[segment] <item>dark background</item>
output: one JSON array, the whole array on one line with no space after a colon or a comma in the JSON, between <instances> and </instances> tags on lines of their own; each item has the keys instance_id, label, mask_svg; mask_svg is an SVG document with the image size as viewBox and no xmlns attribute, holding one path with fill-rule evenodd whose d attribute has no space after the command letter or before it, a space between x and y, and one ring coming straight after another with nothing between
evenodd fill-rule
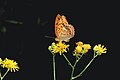
<instances>
[{"instance_id":1,"label":"dark background","mask_svg":"<svg viewBox=\"0 0 120 80\"><path fill-rule=\"evenodd\" d=\"M55 41L54 39L50 38L45 38L45 36L48 36L55 37L54 30L54 22L55 18L58 13L66 16L69 23L73 25L75 29L75 35L68 44L70 44L70 51L74 50L75 44L75 42L80 41L91 44L91 46L93 46L100 43L105 45L106 46L108 50L107 54L103 54L102 56L96 58L96 59L91 65L84 73L83 76L75 80L111 80L115 80L118 76L117 71L119 71L118 68L119 58L116 56L120 53L116 53L118 49L113 49L114 46L115 48L115 41L117 44L118 37L116 40L117 35L113 35L119 32L114 30L119 26L115 26L114 19L116 15L116 9L117 5L115 5L115 7L113 2L103 1L75 1L77 0L71 1L53 1L47 0L49 1L41 0L0 0L0 56L2 59L6 58L13 59L17 61L20 68L20 71L15 73L8 73L4 80L53 80L52 65L52 56L48 50L48 46L52 44L51 43ZM62 56L57 55L56 58L56 68L57 80L69 80L71 68L67 65L67 63ZM90 54L83 57L83 58L77 66L76 69L75 73L79 73L90 60L92 57L92 49ZM74 62L74 56L73 58L69 51L69 53L65 55L70 59L73 64ZM14 23L8 22L6 20L10 21L11 20L16 21L19 23Z\"/></svg>"}]
</instances>

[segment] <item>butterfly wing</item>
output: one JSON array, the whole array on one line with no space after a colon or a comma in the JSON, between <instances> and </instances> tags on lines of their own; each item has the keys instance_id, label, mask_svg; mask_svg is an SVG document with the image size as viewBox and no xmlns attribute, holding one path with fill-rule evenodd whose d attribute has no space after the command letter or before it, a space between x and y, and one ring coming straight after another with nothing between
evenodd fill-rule
<instances>
[{"instance_id":1,"label":"butterfly wing","mask_svg":"<svg viewBox=\"0 0 120 80\"><path fill-rule=\"evenodd\" d=\"M64 41L68 42L70 38L72 38L74 35L74 27L72 25L68 24L68 22L65 16L63 14L62 17L59 13L56 17L55 22L55 31L56 39L54 40L59 41Z\"/></svg>"},{"instance_id":2,"label":"butterfly wing","mask_svg":"<svg viewBox=\"0 0 120 80\"><path fill-rule=\"evenodd\" d=\"M68 25L68 22L65 16L63 14L61 17L63 25L66 26Z\"/></svg>"},{"instance_id":3,"label":"butterfly wing","mask_svg":"<svg viewBox=\"0 0 120 80\"><path fill-rule=\"evenodd\" d=\"M67 25L68 23L65 17L66 16L61 16L59 13L56 17L55 22L55 34L57 38L59 38L61 34L62 30L63 32L63 27Z\"/></svg>"},{"instance_id":4,"label":"butterfly wing","mask_svg":"<svg viewBox=\"0 0 120 80\"><path fill-rule=\"evenodd\" d=\"M55 22L55 34L57 38L59 35L59 33L60 29L61 29L59 25L62 24L61 15L59 13L56 17Z\"/></svg>"}]
</instances>

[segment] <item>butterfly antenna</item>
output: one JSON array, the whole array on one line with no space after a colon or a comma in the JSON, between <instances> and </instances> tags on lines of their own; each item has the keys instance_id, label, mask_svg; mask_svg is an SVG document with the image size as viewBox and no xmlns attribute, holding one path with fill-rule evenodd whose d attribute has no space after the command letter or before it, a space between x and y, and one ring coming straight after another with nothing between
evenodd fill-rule
<instances>
[{"instance_id":1,"label":"butterfly antenna","mask_svg":"<svg viewBox=\"0 0 120 80\"><path fill-rule=\"evenodd\" d=\"M55 37L48 36L44 36L47 38L51 38L55 39Z\"/></svg>"}]
</instances>

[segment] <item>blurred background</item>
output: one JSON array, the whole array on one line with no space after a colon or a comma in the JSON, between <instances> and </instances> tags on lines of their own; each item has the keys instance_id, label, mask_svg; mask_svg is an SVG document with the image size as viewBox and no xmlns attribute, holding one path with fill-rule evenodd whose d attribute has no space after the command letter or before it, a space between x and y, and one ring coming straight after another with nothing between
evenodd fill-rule
<instances>
[{"instance_id":1,"label":"blurred background","mask_svg":"<svg viewBox=\"0 0 120 80\"><path fill-rule=\"evenodd\" d=\"M114 79L118 77L116 71L118 71L118 66L115 60L118 59L114 54L112 48L114 46L113 41L114 37L113 32L115 27L113 22L114 20L114 13L113 15L114 10L113 5L114 3L106 1L76 1L78 0L73 1L69 1L65 0L64 1L36 0L0 0L0 58L4 59L6 57L17 61L20 68L20 71L19 71L15 73L8 73L4 80L53 80L52 63L52 57L51 53L47 49L50 44L56 40L49 38L44 37L47 36L55 37L54 28L54 26L55 18L58 13L62 15L65 15L69 23L73 25L75 29L75 35L68 44L70 44L70 52L69 52L65 55L70 59L73 64L75 59L71 53L74 49L75 45L75 42L79 41L83 41L85 43L91 44L91 46L93 46L100 43L101 44L105 45L108 49L108 50L107 54L103 54L102 56L96 58L94 62L91 65L83 74L84 75L79 78L75 80L103 80ZM62 56L57 55L56 58L56 70L57 80L69 80L71 69L67 64L67 63ZM77 66L76 69L75 73L78 74L85 66L88 63L92 57L92 49L91 52L85 56L83 58Z\"/></svg>"}]
</instances>

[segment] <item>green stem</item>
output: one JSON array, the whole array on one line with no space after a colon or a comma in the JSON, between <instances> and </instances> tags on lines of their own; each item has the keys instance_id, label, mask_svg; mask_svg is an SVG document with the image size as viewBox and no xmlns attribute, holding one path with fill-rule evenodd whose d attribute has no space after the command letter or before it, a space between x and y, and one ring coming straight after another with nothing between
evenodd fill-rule
<instances>
[{"instance_id":1,"label":"green stem","mask_svg":"<svg viewBox=\"0 0 120 80\"><path fill-rule=\"evenodd\" d=\"M77 62L78 63L82 56L77 59L76 60L72 69L71 76L70 80L72 80L73 74L74 74L74 70L76 66Z\"/></svg>"},{"instance_id":2,"label":"green stem","mask_svg":"<svg viewBox=\"0 0 120 80\"><path fill-rule=\"evenodd\" d=\"M63 54L64 57L70 66L73 68L73 66L65 55Z\"/></svg>"},{"instance_id":3,"label":"green stem","mask_svg":"<svg viewBox=\"0 0 120 80\"><path fill-rule=\"evenodd\" d=\"M3 76L3 78L1 75L1 80L3 80L5 76L6 76L9 71L9 69L7 69L7 70Z\"/></svg>"},{"instance_id":4,"label":"green stem","mask_svg":"<svg viewBox=\"0 0 120 80\"><path fill-rule=\"evenodd\" d=\"M72 70L70 80L72 80L72 79L74 72L75 67L78 61L76 60L73 67L72 66Z\"/></svg>"},{"instance_id":5,"label":"green stem","mask_svg":"<svg viewBox=\"0 0 120 80\"><path fill-rule=\"evenodd\" d=\"M1 80L2 76L0 71L0 80Z\"/></svg>"},{"instance_id":6,"label":"green stem","mask_svg":"<svg viewBox=\"0 0 120 80\"><path fill-rule=\"evenodd\" d=\"M72 69L70 80L72 80L72 79L74 72L74 66Z\"/></svg>"},{"instance_id":7,"label":"green stem","mask_svg":"<svg viewBox=\"0 0 120 80\"><path fill-rule=\"evenodd\" d=\"M82 71L81 73L74 77L71 78L74 79L75 79L81 76L84 71L88 68L93 61L94 60L94 56L89 63L87 65Z\"/></svg>"},{"instance_id":8,"label":"green stem","mask_svg":"<svg viewBox=\"0 0 120 80\"><path fill-rule=\"evenodd\" d=\"M74 66L73 66L65 55L63 54L64 57L70 66L71 66L72 70L70 80L72 80L73 75L74 71L74 67L76 64L77 60L76 61L74 65Z\"/></svg>"},{"instance_id":9,"label":"green stem","mask_svg":"<svg viewBox=\"0 0 120 80\"><path fill-rule=\"evenodd\" d=\"M53 68L54 80L56 80L56 74L55 71L56 73L55 68L55 55L53 55Z\"/></svg>"}]
</instances>

